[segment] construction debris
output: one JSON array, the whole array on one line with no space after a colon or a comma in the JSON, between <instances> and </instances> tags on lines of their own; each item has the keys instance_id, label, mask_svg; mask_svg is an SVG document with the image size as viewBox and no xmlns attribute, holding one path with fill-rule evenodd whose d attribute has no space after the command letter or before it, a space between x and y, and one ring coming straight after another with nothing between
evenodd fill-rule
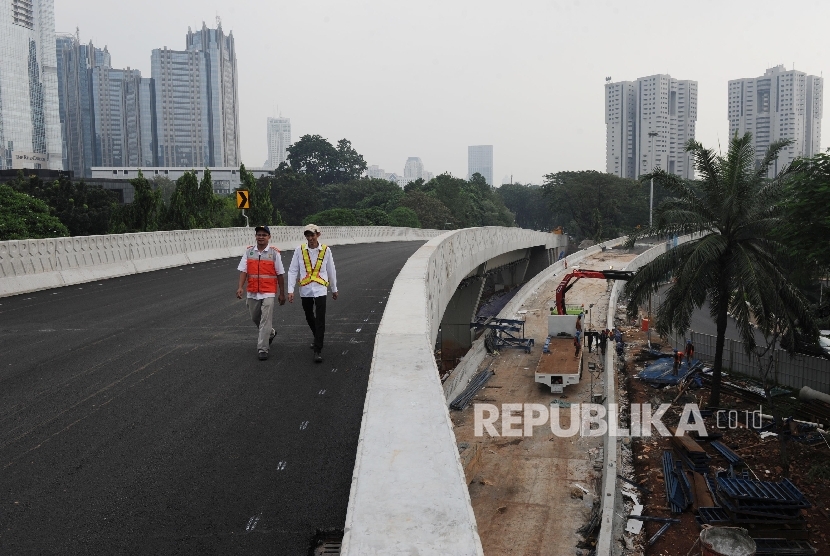
<instances>
[{"instance_id":1,"label":"construction debris","mask_svg":"<svg viewBox=\"0 0 830 556\"><path fill-rule=\"evenodd\" d=\"M700 524L719 525L739 525L748 529L750 536L756 537L806 540L807 536L806 522L801 511L811 507L810 503L797 487L787 479L777 483L773 482L741 479L724 476L719 476L715 479L708 479L715 503L720 507L699 507L698 520Z\"/></svg>"}]
</instances>

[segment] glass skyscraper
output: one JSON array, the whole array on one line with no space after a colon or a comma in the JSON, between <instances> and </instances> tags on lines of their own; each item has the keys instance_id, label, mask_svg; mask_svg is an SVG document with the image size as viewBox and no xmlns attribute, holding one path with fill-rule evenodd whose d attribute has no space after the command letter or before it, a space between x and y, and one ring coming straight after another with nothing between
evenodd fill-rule
<instances>
[{"instance_id":1,"label":"glass skyscraper","mask_svg":"<svg viewBox=\"0 0 830 556\"><path fill-rule=\"evenodd\" d=\"M59 101L59 111L63 143L63 169L72 171L77 177L91 177L90 169L95 163L95 136L92 76L93 68L102 64L109 65L109 53L105 50L97 49L91 44L82 44L76 35L59 35L56 40L56 49Z\"/></svg>"},{"instance_id":2,"label":"glass skyscraper","mask_svg":"<svg viewBox=\"0 0 830 556\"><path fill-rule=\"evenodd\" d=\"M125 166L150 167L155 165L153 143L153 100L154 92L151 79L143 78L138 70L130 69L116 69L106 66L94 67L92 80L94 105L95 149L95 166L106 166L110 167Z\"/></svg>"},{"instance_id":3,"label":"glass skyscraper","mask_svg":"<svg viewBox=\"0 0 830 556\"><path fill-rule=\"evenodd\" d=\"M188 31L185 51L176 51L165 48L152 50L151 70L154 83L157 144L157 165L175 167L238 166L240 162L237 70L233 34L225 36L220 25L215 29L209 29L204 25L198 32Z\"/></svg>"},{"instance_id":4,"label":"glass skyscraper","mask_svg":"<svg viewBox=\"0 0 830 556\"><path fill-rule=\"evenodd\" d=\"M0 9L0 169L19 168L36 168L63 169L63 164L57 80L53 0L7 0Z\"/></svg>"},{"instance_id":5,"label":"glass skyscraper","mask_svg":"<svg viewBox=\"0 0 830 556\"><path fill-rule=\"evenodd\" d=\"M481 174L485 179L488 185L493 185L493 145L477 145L475 146L468 146L468 180L476 173Z\"/></svg>"}]
</instances>

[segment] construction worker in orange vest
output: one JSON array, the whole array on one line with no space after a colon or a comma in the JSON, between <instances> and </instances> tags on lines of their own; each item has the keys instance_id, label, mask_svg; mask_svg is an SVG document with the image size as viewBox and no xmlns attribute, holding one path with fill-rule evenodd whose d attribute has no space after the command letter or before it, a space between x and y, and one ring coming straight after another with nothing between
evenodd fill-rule
<instances>
[{"instance_id":1,"label":"construction worker in orange vest","mask_svg":"<svg viewBox=\"0 0 830 556\"><path fill-rule=\"evenodd\" d=\"M272 326L275 297L281 306L286 302L284 278L285 273L279 250L269 245L271 235L268 226L255 227L256 246L248 246L238 266L240 273L236 297L241 299L245 290L245 282L247 281L247 304L252 320L259 329L257 347L259 360L268 360L270 346L277 332Z\"/></svg>"},{"instance_id":2,"label":"construction worker in orange vest","mask_svg":"<svg viewBox=\"0 0 830 556\"><path fill-rule=\"evenodd\" d=\"M322 353L325 329L326 300L329 286L332 292L332 300L338 300L338 293L335 268L331 249L326 245L318 243L321 232L320 228L314 224L309 224L304 229L304 236L307 241L296 248L288 271L288 302L293 303L295 282L299 280L301 300L307 322L314 337L311 347L314 351L314 362L323 362Z\"/></svg>"}]
</instances>

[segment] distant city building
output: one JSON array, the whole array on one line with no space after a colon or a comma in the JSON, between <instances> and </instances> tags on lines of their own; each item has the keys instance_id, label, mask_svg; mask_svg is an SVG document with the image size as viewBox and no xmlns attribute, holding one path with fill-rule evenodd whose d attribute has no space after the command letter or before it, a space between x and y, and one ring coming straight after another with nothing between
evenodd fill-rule
<instances>
[{"instance_id":1,"label":"distant city building","mask_svg":"<svg viewBox=\"0 0 830 556\"><path fill-rule=\"evenodd\" d=\"M468 181L475 173L481 174L485 179L488 185L493 185L493 145L468 146L468 173L467 177Z\"/></svg>"},{"instance_id":2,"label":"distant city building","mask_svg":"<svg viewBox=\"0 0 830 556\"><path fill-rule=\"evenodd\" d=\"M291 144L291 126L289 118L274 118L268 117L267 123L268 159L264 167L276 169L282 162L287 162L287 149Z\"/></svg>"},{"instance_id":3,"label":"distant city building","mask_svg":"<svg viewBox=\"0 0 830 556\"><path fill-rule=\"evenodd\" d=\"M434 174L433 173L428 171L424 171L422 174L422 178L424 182L428 182L432 180L434 178Z\"/></svg>"},{"instance_id":4,"label":"distant city building","mask_svg":"<svg viewBox=\"0 0 830 556\"><path fill-rule=\"evenodd\" d=\"M240 165L237 67L233 34L225 36L220 25L215 29L209 29L203 24L203 28L195 33L188 29L185 51L176 51L165 48L152 50L151 69L155 92L157 147L157 163L161 166L193 167L230 167Z\"/></svg>"},{"instance_id":5,"label":"distant city building","mask_svg":"<svg viewBox=\"0 0 830 556\"><path fill-rule=\"evenodd\" d=\"M92 87L92 74L93 68L104 63L109 67L109 53L105 50L94 48L93 43L81 44L78 35L61 34L56 37L56 51L59 106L59 117L61 125L63 169L71 171L78 177L91 177L90 169L95 163L95 138L94 111Z\"/></svg>"},{"instance_id":6,"label":"distant city building","mask_svg":"<svg viewBox=\"0 0 830 556\"><path fill-rule=\"evenodd\" d=\"M752 133L756 161L760 164L770 144L785 139L793 141L779 156L770 169L770 178L799 156L811 156L820 152L821 130L821 121L823 110L823 78L794 70L786 70L782 64L765 71L762 77L730 80L728 84L728 112L730 137L737 133L740 137L748 132Z\"/></svg>"},{"instance_id":7,"label":"distant city building","mask_svg":"<svg viewBox=\"0 0 830 556\"><path fill-rule=\"evenodd\" d=\"M403 188L406 184L405 178L395 173L388 173L383 177L388 181L390 181L396 184L400 187Z\"/></svg>"},{"instance_id":8,"label":"distant city building","mask_svg":"<svg viewBox=\"0 0 830 556\"><path fill-rule=\"evenodd\" d=\"M686 179L694 178L694 171L689 154L684 151L687 141L695 138L695 126L697 114L697 82L673 79L668 75L654 75L631 81L605 83L606 158L606 172L623 178L635 179L657 167Z\"/></svg>"},{"instance_id":9,"label":"distant city building","mask_svg":"<svg viewBox=\"0 0 830 556\"><path fill-rule=\"evenodd\" d=\"M121 166L135 166L148 167L155 166L154 123L154 90L152 79L142 78L139 71L130 68L116 69L101 65L92 69L95 141L95 165L112 167Z\"/></svg>"},{"instance_id":10,"label":"distant city building","mask_svg":"<svg viewBox=\"0 0 830 556\"><path fill-rule=\"evenodd\" d=\"M404 177L408 182L417 180L422 178L424 170L423 163L419 157L409 157L405 163L404 172Z\"/></svg>"},{"instance_id":11,"label":"distant city building","mask_svg":"<svg viewBox=\"0 0 830 556\"><path fill-rule=\"evenodd\" d=\"M139 70L111 68L111 55L107 49L94 48L93 43L81 44L78 35L60 34L56 40L56 50L60 115L64 156L64 168L73 172L76 176L91 178L91 166L155 166L154 86L151 79L141 77Z\"/></svg>"},{"instance_id":12,"label":"distant city building","mask_svg":"<svg viewBox=\"0 0 830 556\"><path fill-rule=\"evenodd\" d=\"M157 167L153 168L125 167L93 167L91 171L93 179L102 179L128 181L137 177L140 169L144 177L151 181L157 177L163 177L175 181L186 172L195 172L200 181L204 176L204 167L194 169L179 167ZM239 167L209 167L214 193L228 195L240 186ZM261 168L245 168L257 178L270 175L269 169ZM131 202L132 188L125 197L125 202Z\"/></svg>"},{"instance_id":13,"label":"distant city building","mask_svg":"<svg viewBox=\"0 0 830 556\"><path fill-rule=\"evenodd\" d=\"M59 107L53 0L8 0L0 8L0 169L37 168L63 170L63 159Z\"/></svg>"},{"instance_id":14,"label":"distant city building","mask_svg":"<svg viewBox=\"0 0 830 556\"><path fill-rule=\"evenodd\" d=\"M374 179L386 179L386 174L384 169L378 167L378 165L372 165L367 168L367 177Z\"/></svg>"}]
</instances>

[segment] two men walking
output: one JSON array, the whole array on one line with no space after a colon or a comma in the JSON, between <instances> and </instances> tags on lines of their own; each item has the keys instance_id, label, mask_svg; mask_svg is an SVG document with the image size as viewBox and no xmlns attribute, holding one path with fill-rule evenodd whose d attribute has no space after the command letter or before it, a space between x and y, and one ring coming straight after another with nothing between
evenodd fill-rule
<instances>
[{"instance_id":1,"label":"two men walking","mask_svg":"<svg viewBox=\"0 0 830 556\"><path fill-rule=\"evenodd\" d=\"M260 361L268 359L269 347L277 333L272 326L275 298L284 306L286 299L285 272L277 249L269 245L271 235L268 226L256 226L256 246L248 246L238 267L240 272L237 297L241 299L247 282L247 304L252 320L259 330L257 348ZM295 251L289 268L287 290L287 301L293 303L295 285L299 279L301 303L314 338L313 348L315 362L322 362L322 352L325 329L326 298L329 286L334 300L338 298L335 267L330 247L319 243L321 229L312 223L304 228L305 243L300 245Z\"/></svg>"}]
</instances>

